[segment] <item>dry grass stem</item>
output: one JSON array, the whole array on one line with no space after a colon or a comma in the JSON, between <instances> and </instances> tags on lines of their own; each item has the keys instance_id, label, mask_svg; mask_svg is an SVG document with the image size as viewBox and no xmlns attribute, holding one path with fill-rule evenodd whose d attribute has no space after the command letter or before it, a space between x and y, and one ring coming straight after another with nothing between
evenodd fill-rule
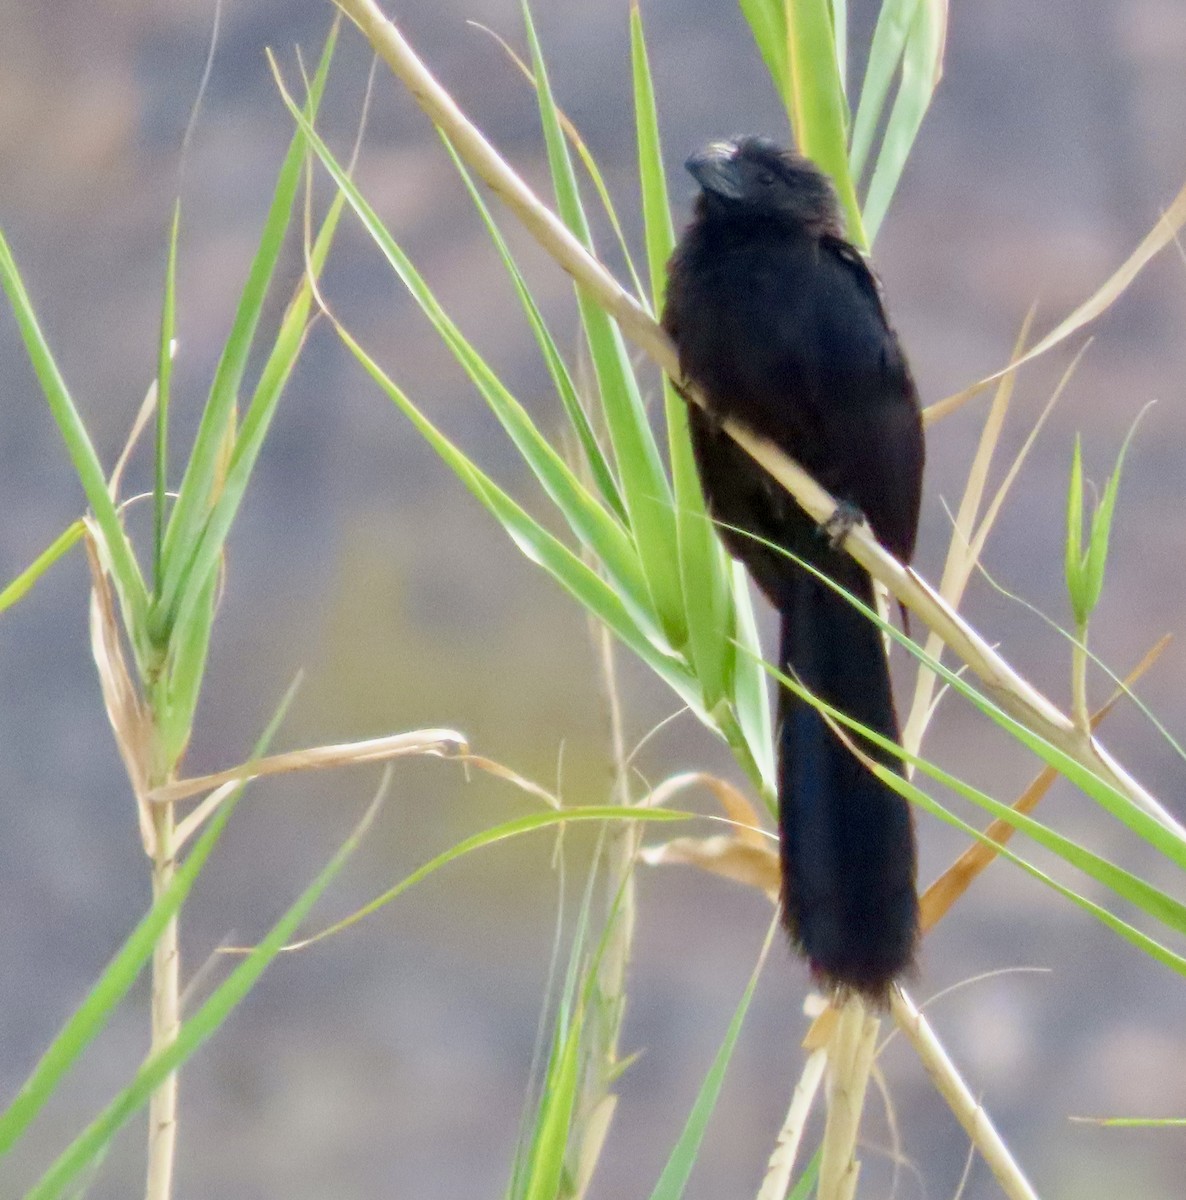
<instances>
[{"instance_id":1,"label":"dry grass stem","mask_svg":"<svg viewBox=\"0 0 1186 1200\"><path fill-rule=\"evenodd\" d=\"M828 1049L827 1117L822 1145L817 1200L853 1200L861 1168L854 1155L876 1044L879 1022L869 1011L864 1001L859 996L850 996L839 1008L839 1014Z\"/></svg>"},{"instance_id":2,"label":"dry grass stem","mask_svg":"<svg viewBox=\"0 0 1186 1200\"><path fill-rule=\"evenodd\" d=\"M1171 242L1177 242L1177 233L1186 221L1186 186L1184 186L1165 211L1157 225L1149 232L1130 256L1098 290L1020 358L1008 366L961 391L928 407L924 412L924 420L929 423L948 415L1008 373L1041 356L1097 318L1114 303L1148 262Z\"/></svg>"},{"instance_id":3,"label":"dry grass stem","mask_svg":"<svg viewBox=\"0 0 1186 1200\"><path fill-rule=\"evenodd\" d=\"M822 1048L811 1053L807 1058L793 1093L787 1116L780 1131L756 1200L784 1200L790 1187L795 1161L812 1105L824 1076L828 1060L826 1051Z\"/></svg>"},{"instance_id":4,"label":"dry grass stem","mask_svg":"<svg viewBox=\"0 0 1186 1200\"><path fill-rule=\"evenodd\" d=\"M175 1041L180 1025L180 959L178 918L175 912L161 932L153 948L152 973L150 1054L157 1055ZM168 1200L171 1195L177 1133L178 1074L173 1070L152 1093L149 1106L146 1200ZM151 811L157 839L152 868L153 899L158 900L173 880L176 870L174 835L174 810L172 805L161 805Z\"/></svg>"},{"instance_id":5,"label":"dry grass stem","mask_svg":"<svg viewBox=\"0 0 1186 1200\"><path fill-rule=\"evenodd\" d=\"M1009 1200L1037 1200L1037 1196L986 1113L966 1085L922 1014L902 989L894 988L891 993L891 1010L898 1027L910 1042L938 1090L988 1165Z\"/></svg>"},{"instance_id":6,"label":"dry grass stem","mask_svg":"<svg viewBox=\"0 0 1186 1200\"><path fill-rule=\"evenodd\" d=\"M975 539L975 527L990 468L1014 391L1016 372L1011 370L1000 381L985 419L957 513L940 581L940 594L957 611L975 562L969 550ZM917 753L934 710L933 699L937 678L934 672L920 665L910 711L903 728L903 746L913 753ZM1032 307L1021 328L1011 356L1014 364L1022 353L1034 315ZM926 653L937 658L942 652L942 644L936 633L930 632L925 647Z\"/></svg>"}]
</instances>

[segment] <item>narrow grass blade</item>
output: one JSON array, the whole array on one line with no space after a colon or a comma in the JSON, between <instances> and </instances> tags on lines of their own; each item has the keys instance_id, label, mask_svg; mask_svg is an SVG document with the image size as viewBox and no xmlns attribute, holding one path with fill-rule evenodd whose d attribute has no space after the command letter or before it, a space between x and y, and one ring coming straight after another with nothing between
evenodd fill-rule
<instances>
[{"instance_id":1,"label":"narrow grass blade","mask_svg":"<svg viewBox=\"0 0 1186 1200\"><path fill-rule=\"evenodd\" d=\"M529 1200L553 1200L562 1194L561 1185L564 1174L569 1132L576 1103L580 1074L580 1056L584 1017L583 1005L578 1005L565 1032L559 1053L553 1057L546 1077L538 1125L533 1142L526 1175L524 1196Z\"/></svg>"},{"instance_id":2,"label":"narrow grass blade","mask_svg":"<svg viewBox=\"0 0 1186 1200\"><path fill-rule=\"evenodd\" d=\"M606 511L539 431L523 408L513 397L444 311L424 280L326 146L306 121L278 82L287 105L315 151L338 186L340 199L350 204L381 251L462 366L518 448L528 466L581 541L596 553L627 606L647 628L657 628L649 593L632 540L612 514ZM378 371L368 356L369 370Z\"/></svg>"},{"instance_id":3,"label":"narrow grass blade","mask_svg":"<svg viewBox=\"0 0 1186 1200\"><path fill-rule=\"evenodd\" d=\"M162 617L173 610L183 574L190 563L209 512L219 472L222 444L233 418L249 356L267 294L277 266L294 206L306 147L299 131L294 137L279 173L274 194L231 328L220 357L192 451L164 537L162 606L158 608L157 633L162 634ZM309 91L306 112L311 122L316 116L336 43L338 27L336 20L327 39Z\"/></svg>"},{"instance_id":4,"label":"narrow grass blade","mask_svg":"<svg viewBox=\"0 0 1186 1200\"><path fill-rule=\"evenodd\" d=\"M596 437L573 379L524 278L470 173L443 132L441 137L486 226L512 281L558 394L584 454L586 464L599 491L618 521L624 526L628 518L617 482Z\"/></svg>"},{"instance_id":5,"label":"narrow grass blade","mask_svg":"<svg viewBox=\"0 0 1186 1200\"><path fill-rule=\"evenodd\" d=\"M323 870L262 941L200 1007L195 1014L181 1025L176 1040L145 1062L134 1079L57 1160L39 1183L27 1195L26 1200L57 1200L78 1174L101 1154L117 1131L146 1103L153 1090L193 1054L220 1026L248 993L358 845L377 807L377 801L368 811L364 819Z\"/></svg>"},{"instance_id":6,"label":"narrow grass blade","mask_svg":"<svg viewBox=\"0 0 1186 1200\"><path fill-rule=\"evenodd\" d=\"M993 843L998 854L1082 909L1148 955L1177 973L1186 977L1186 959L1116 915L1056 880L1008 848ZM959 818L895 772L883 769L882 777L903 795L921 808L972 837L987 841L983 833ZM1013 810L1002 804L1002 818L1008 821ZM1177 904L1162 895L1171 904Z\"/></svg>"},{"instance_id":7,"label":"narrow grass blade","mask_svg":"<svg viewBox=\"0 0 1186 1200\"><path fill-rule=\"evenodd\" d=\"M526 556L544 568L593 615L602 621L696 711L701 713L699 689L685 662L671 652L653 621L630 607L626 596L618 592L577 555L536 522L488 476L433 425L344 329L337 325L339 334L367 371L410 420L481 503L494 515Z\"/></svg>"},{"instance_id":8,"label":"narrow grass blade","mask_svg":"<svg viewBox=\"0 0 1186 1200\"><path fill-rule=\"evenodd\" d=\"M670 489L621 332L604 310L578 287L577 300L597 380L630 523L654 607L672 646L681 647L687 638L677 556L673 552L677 538ZM546 146L560 215L572 232L591 250L590 235L528 4L524 1L523 8Z\"/></svg>"},{"instance_id":9,"label":"narrow grass blade","mask_svg":"<svg viewBox=\"0 0 1186 1200\"><path fill-rule=\"evenodd\" d=\"M702 1085L685 1126L651 1195L650 1200L680 1200L695 1164L703 1137L719 1096L726 1072L777 926L777 920L771 924L754 970L731 1021L724 1040Z\"/></svg>"},{"instance_id":10,"label":"narrow grass blade","mask_svg":"<svg viewBox=\"0 0 1186 1200\"><path fill-rule=\"evenodd\" d=\"M831 5L833 28L833 36L841 94L847 99L848 94L847 83L848 43L847 0L831 0Z\"/></svg>"},{"instance_id":11,"label":"narrow grass blade","mask_svg":"<svg viewBox=\"0 0 1186 1200\"><path fill-rule=\"evenodd\" d=\"M663 808L634 808L617 805L582 806L558 810L550 809L510 820L463 839L345 918L307 938L283 948L290 951L301 950L338 933L371 915L443 867L475 851L524 834L573 822L595 822L636 821L648 823L663 823L696 819L696 814Z\"/></svg>"},{"instance_id":12,"label":"narrow grass blade","mask_svg":"<svg viewBox=\"0 0 1186 1200\"><path fill-rule=\"evenodd\" d=\"M179 199L175 205L170 232L158 351L156 410L155 474L153 498L153 595L159 595L162 584L163 566L162 559L168 484L168 423L170 407L173 358L172 348L175 340L176 320L176 273L181 207Z\"/></svg>"},{"instance_id":13,"label":"narrow grass blade","mask_svg":"<svg viewBox=\"0 0 1186 1200\"><path fill-rule=\"evenodd\" d=\"M735 627L735 647L740 652L735 655L734 689L737 720L753 763L755 775L754 781L772 812L776 799L775 758L773 746L773 726L767 678L762 662L762 650L745 569L739 562L732 562Z\"/></svg>"},{"instance_id":14,"label":"narrow grass blade","mask_svg":"<svg viewBox=\"0 0 1186 1200\"><path fill-rule=\"evenodd\" d=\"M678 560L691 658L709 711L731 694L736 653L728 634L733 625L731 574L725 554L711 526L701 492L690 440L687 406L665 375L662 380L675 511ZM665 178L656 104L639 5L633 3L630 20L634 103L643 217L650 282L655 312L662 312L666 281L666 266L675 242Z\"/></svg>"},{"instance_id":15,"label":"narrow grass blade","mask_svg":"<svg viewBox=\"0 0 1186 1200\"><path fill-rule=\"evenodd\" d=\"M917 9L927 0L885 0L881 5L871 44L852 133L850 167L854 180L859 181L865 174L877 130L883 118L885 105L895 77L900 67L907 40L914 23Z\"/></svg>"},{"instance_id":16,"label":"narrow grass blade","mask_svg":"<svg viewBox=\"0 0 1186 1200\"><path fill-rule=\"evenodd\" d=\"M197 591L193 603L185 608L185 619L176 625L170 642L169 669L162 673L156 686L152 687L152 707L160 739L162 754L168 762L179 762L189 741L204 674L220 582L219 571L215 569Z\"/></svg>"},{"instance_id":17,"label":"narrow grass blade","mask_svg":"<svg viewBox=\"0 0 1186 1200\"><path fill-rule=\"evenodd\" d=\"M785 98L789 93L787 53L787 29L784 11L784 0L740 0L740 8L750 27L756 44L780 96Z\"/></svg>"},{"instance_id":18,"label":"narrow grass blade","mask_svg":"<svg viewBox=\"0 0 1186 1200\"><path fill-rule=\"evenodd\" d=\"M798 149L810 158L831 177L846 216L849 239L864 250L869 245L848 164L847 141L847 109L838 68L829 0L787 0L786 11L789 76L789 93L784 92Z\"/></svg>"},{"instance_id":19,"label":"narrow grass blade","mask_svg":"<svg viewBox=\"0 0 1186 1200\"><path fill-rule=\"evenodd\" d=\"M787 1195L786 1200L808 1200L815 1194L814 1190L818 1180L821 1157L821 1152L817 1151L799 1179Z\"/></svg>"},{"instance_id":20,"label":"narrow grass blade","mask_svg":"<svg viewBox=\"0 0 1186 1200\"><path fill-rule=\"evenodd\" d=\"M84 534L85 524L80 518L74 522L22 572L0 591L0 613L23 599L46 571L80 541Z\"/></svg>"},{"instance_id":21,"label":"narrow grass blade","mask_svg":"<svg viewBox=\"0 0 1186 1200\"><path fill-rule=\"evenodd\" d=\"M863 216L869 244L874 240L891 201L940 76L946 31L947 0L918 0L903 55L899 90L885 128L877 161L865 200Z\"/></svg>"},{"instance_id":22,"label":"narrow grass blade","mask_svg":"<svg viewBox=\"0 0 1186 1200\"><path fill-rule=\"evenodd\" d=\"M557 115L564 133L577 153L596 192L613 231L638 299L645 304L645 293L633 261L633 257L603 175L579 130L563 110L557 106ZM514 50L507 41L492 30L476 22L470 22L494 38L534 89L538 85L531 69Z\"/></svg>"},{"instance_id":23,"label":"narrow grass blade","mask_svg":"<svg viewBox=\"0 0 1186 1200\"><path fill-rule=\"evenodd\" d=\"M148 652L145 621L148 597L143 577L107 486L107 481L84 424L74 404L36 317L33 306L7 242L0 231L0 282L7 294L28 355L104 540L104 552L109 557L112 572L138 660L145 662Z\"/></svg>"}]
</instances>

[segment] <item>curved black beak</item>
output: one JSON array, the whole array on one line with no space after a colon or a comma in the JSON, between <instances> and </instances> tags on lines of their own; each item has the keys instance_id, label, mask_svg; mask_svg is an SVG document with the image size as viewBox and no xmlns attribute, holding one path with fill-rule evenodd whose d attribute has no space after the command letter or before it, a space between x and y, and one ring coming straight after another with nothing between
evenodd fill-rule
<instances>
[{"instance_id":1,"label":"curved black beak","mask_svg":"<svg viewBox=\"0 0 1186 1200\"><path fill-rule=\"evenodd\" d=\"M685 167L705 191L732 200L740 200L743 194L742 182L737 165L737 146L728 142L713 142L686 159Z\"/></svg>"}]
</instances>

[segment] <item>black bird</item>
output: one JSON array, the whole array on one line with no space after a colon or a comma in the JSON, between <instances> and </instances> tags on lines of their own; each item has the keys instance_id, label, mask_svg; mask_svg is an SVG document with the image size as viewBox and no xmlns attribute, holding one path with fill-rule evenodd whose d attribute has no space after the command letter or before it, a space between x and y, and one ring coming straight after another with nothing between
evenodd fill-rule
<instances>
[{"instance_id":1,"label":"black bird","mask_svg":"<svg viewBox=\"0 0 1186 1200\"><path fill-rule=\"evenodd\" d=\"M882 632L843 596L755 535L805 561L870 607L874 602L871 579L768 473L719 428L722 417L735 420L782 448L843 503L848 519L863 513L880 543L905 562L914 551L925 446L916 389L896 335L888 324L878 284L861 253L845 239L839 206L829 179L806 158L764 139L749 137L708 145L685 164L700 186L693 218L669 262L664 326L678 347L682 383L694 385L708 406L690 405L692 435L702 488L728 550L743 563L781 618L780 666L810 692L888 739L900 739ZM890 984L912 966L918 935L915 841L908 803L869 770L813 707L783 688L779 697L778 774L784 920L792 940L822 983L884 1002ZM898 771L893 755L850 733L863 751Z\"/></svg>"}]
</instances>

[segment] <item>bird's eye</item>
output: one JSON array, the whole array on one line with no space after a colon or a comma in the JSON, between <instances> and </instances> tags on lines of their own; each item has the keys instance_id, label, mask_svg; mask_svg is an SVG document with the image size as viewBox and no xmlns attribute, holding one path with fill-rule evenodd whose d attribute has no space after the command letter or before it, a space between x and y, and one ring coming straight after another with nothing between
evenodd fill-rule
<instances>
[{"instance_id":1,"label":"bird's eye","mask_svg":"<svg viewBox=\"0 0 1186 1200\"><path fill-rule=\"evenodd\" d=\"M762 171L757 176L758 182L764 187L772 186L775 182L776 177L771 171Z\"/></svg>"}]
</instances>

